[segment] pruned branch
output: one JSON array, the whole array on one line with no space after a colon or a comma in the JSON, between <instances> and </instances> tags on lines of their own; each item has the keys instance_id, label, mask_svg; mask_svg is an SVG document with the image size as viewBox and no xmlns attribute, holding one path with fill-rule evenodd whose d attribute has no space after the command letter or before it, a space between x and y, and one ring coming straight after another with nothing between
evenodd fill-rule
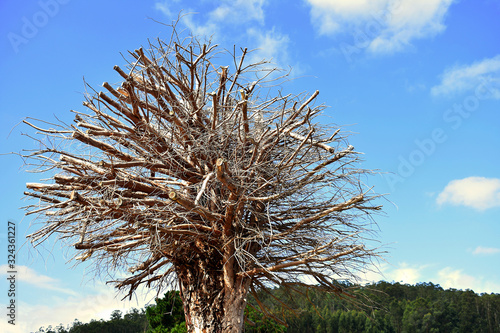
<instances>
[{"instance_id":1,"label":"pruned branch","mask_svg":"<svg viewBox=\"0 0 500 333\"><path fill-rule=\"evenodd\" d=\"M371 171L359 168L360 156L340 133L340 128L319 123L315 119L326 107L315 102L319 93L291 95L275 89L285 82L264 66L267 62L247 63L249 51L242 48L240 55L232 54L233 67L221 65L218 47L208 42L202 43L193 37L182 38L174 31L172 40L155 42L133 51L129 65L113 67L124 80L120 85L102 84L106 91L87 96L84 112L76 111L74 125L55 125L30 119L23 121L47 140L39 139L42 148L21 154L34 171L56 170L46 181L27 183L25 195L36 202L26 207L28 215L36 216L42 226L27 237L37 246L54 234L75 248L79 260L94 260L99 268L133 274L125 279L113 281L118 288L128 288L129 297L142 284L161 290L166 284L179 282L186 294L190 283L213 290L212 299L241 287L244 294L253 286L263 287L291 282L301 283L305 275L318 282L317 286L338 293L334 279L356 279L356 273L379 254L363 245L371 231L371 213L381 208L373 203L376 195L367 190L360 178Z\"/></svg>"}]
</instances>

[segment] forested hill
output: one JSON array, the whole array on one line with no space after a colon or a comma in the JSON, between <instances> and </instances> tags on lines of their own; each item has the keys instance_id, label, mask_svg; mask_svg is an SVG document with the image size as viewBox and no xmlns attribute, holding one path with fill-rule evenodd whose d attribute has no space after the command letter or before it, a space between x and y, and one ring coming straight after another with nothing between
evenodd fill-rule
<instances>
[{"instance_id":1,"label":"forested hill","mask_svg":"<svg viewBox=\"0 0 500 333\"><path fill-rule=\"evenodd\" d=\"M477 294L470 290L465 291L452 289L445 290L438 285L430 283L421 283L413 286L396 283L379 282L368 286L351 286L351 291L358 301L363 302L364 306L357 306L337 296L316 291L300 289L301 293L286 296L281 288L273 290L272 295L263 294L260 298L267 311L274 314L279 318L286 320L288 327L276 323L255 312L251 306L247 307L246 313L251 322L246 323L246 332L256 333L279 332L295 333L378 332L462 332L466 333L477 332L500 333L500 294ZM185 332L182 309L178 293L167 293L164 298L156 299L156 304L140 311L135 309L123 316L116 310L108 321L100 320L84 324L76 320L72 325L42 328L36 332L55 333L118 333L159 332L178 333ZM283 311L275 299L282 301L291 310ZM251 297L250 302L253 306L259 307Z\"/></svg>"},{"instance_id":2,"label":"forested hill","mask_svg":"<svg viewBox=\"0 0 500 333\"><path fill-rule=\"evenodd\" d=\"M464 291L452 289L445 290L438 285L430 283L421 283L414 286L395 283L380 282L361 288L353 287L353 292L360 302L364 302L366 306L356 307L333 295L319 293L314 291L308 291L307 296L295 297L286 301L292 308L301 309L299 316L292 316L287 319L288 326L287 333L296 332L405 332L477 332L500 333L500 294L483 294L479 295L469 290ZM280 290L274 290L279 298Z\"/></svg>"}]
</instances>

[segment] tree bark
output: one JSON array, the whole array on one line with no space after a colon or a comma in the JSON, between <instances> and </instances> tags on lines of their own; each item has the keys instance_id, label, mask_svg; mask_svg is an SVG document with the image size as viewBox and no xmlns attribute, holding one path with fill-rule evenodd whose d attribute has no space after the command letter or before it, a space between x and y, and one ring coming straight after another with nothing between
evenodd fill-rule
<instances>
[{"instance_id":1,"label":"tree bark","mask_svg":"<svg viewBox=\"0 0 500 333\"><path fill-rule=\"evenodd\" d=\"M179 281L180 293L184 307L186 323L188 332L193 333L234 333L243 332L244 316L244 310L246 306L246 299L251 280L248 276L244 278L238 277L233 281L232 286L228 286L224 278L224 274L221 268L222 258L208 258L204 256L195 256L188 264L184 263L177 265L176 269Z\"/></svg>"},{"instance_id":2,"label":"tree bark","mask_svg":"<svg viewBox=\"0 0 500 333\"><path fill-rule=\"evenodd\" d=\"M95 264L116 272L126 268L132 275L113 281L119 289L127 289L130 298L141 284L158 291L168 288L171 281L178 281L189 332L242 332L247 293L250 285L266 288L304 282L298 277L307 276L318 283L310 286L340 294L335 278L356 279L356 273L371 264L378 253L363 246L371 226L370 213L382 208L371 203L377 197L359 178L373 171L358 168L358 154L336 127L322 126L314 120L325 109L324 105L314 105L318 90L310 96L282 94L279 84L285 82L286 75L274 78L265 61L250 64L244 60L247 50L240 55L229 53L235 63L232 68L216 65L217 45L201 44L197 37L176 33L175 26L170 41L151 44L146 53L142 48L130 53L133 58L126 69L114 68L124 80L120 87L102 84L109 93L100 92L87 98L84 104L89 113L76 112L75 125L42 123L56 128L44 129L25 120L24 122L47 138L35 138L40 144L39 150L27 150L20 154L35 172L61 171L44 183L28 183L26 195L37 199L25 210L41 219L42 227L27 237L35 247L55 234L82 252L74 256L79 260L95 260ZM324 135L334 128L335 132L328 138ZM127 267L133 257L134 266Z\"/></svg>"}]
</instances>

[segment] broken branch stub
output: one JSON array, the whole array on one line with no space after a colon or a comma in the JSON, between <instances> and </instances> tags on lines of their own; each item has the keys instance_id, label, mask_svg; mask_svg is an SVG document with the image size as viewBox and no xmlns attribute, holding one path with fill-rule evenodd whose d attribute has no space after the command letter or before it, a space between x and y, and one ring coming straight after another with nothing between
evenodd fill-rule
<instances>
[{"instance_id":1,"label":"broken branch stub","mask_svg":"<svg viewBox=\"0 0 500 333\"><path fill-rule=\"evenodd\" d=\"M173 40L152 42L148 48L135 50L126 69L114 66L124 81L118 88L104 82L108 95L102 92L89 96L84 104L88 113L78 112L75 124L57 129L43 130L37 125L26 123L51 138L52 148L24 154L26 159L38 171L49 169L59 171L44 183L29 183L25 194L37 201L26 209L42 222L42 227L28 236L35 244L54 233L80 251L79 260L93 260L106 270L128 272L129 276L113 282L131 296L141 284L158 290L178 282L185 302L211 302L215 310L205 317L189 303L184 309L193 316L187 323L189 327L212 321L216 327L240 325L233 313L241 313L250 286L262 287L293 282L304 284L307 276L317 282L315 286L339 293L334 280L356 279L356 272L378 255L375 250L359 249L370 229L370 214L378 209L359 178L371 172L358 167L359 156L338 133L338 128L311 121L325 108L315 104L318 90L311 95L283 95L276 90L283 80L267 70L266 62L249 63L245 60L246 48L240 55L229 54L235 67L221 66L215 62L225 60L217 47L193 37L181 38L174 29ZM231 306L231 316L218 318L217 311Z\"/></svg>"}]
</instances>

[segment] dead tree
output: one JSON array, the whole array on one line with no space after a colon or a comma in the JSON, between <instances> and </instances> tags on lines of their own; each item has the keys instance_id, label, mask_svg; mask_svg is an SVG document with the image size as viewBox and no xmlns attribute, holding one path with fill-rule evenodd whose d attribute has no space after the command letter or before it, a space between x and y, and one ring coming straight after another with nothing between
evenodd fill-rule
<instances>
[{"instance_id":1,"label":"dead tree","mask_svg":"<svg viewBox=\"0 0 500 333\"><path fill-rule=\"evenodd\" d=\"M361 180L361 176L371 172L359 167L359 155L337 128L315 123L324 106L315 104L318 90L311 95L282 94L274 71L268 70L266 62L246 63L247 49L236 52L220 51L217 45L191 37L183 37L174 30L169 42L158 40L132 52L126 69L113 67L123 79L121 85L103 84L105 91L88 94L84 103L87 112L75 112L75 124L41 124L29 119L24 121L38 132L31 137L40 142L40 149L22 152L26 163L36 171L51 174L48 181L27 184L26 195L37 201L26 207L28 215L34 214L40 225L28 238L36 247L53 235L76 249L75 260L95 260L95 268L130 273L127 278L110 281L131 296L141 284L158 291L174 284L180 289L189 332L242 332L247 293L279 285L309 285L339 294L345 293L335 281L351 279L378 254L365 244L372 224L371 213L381 208L373 203L374 196ZM230 59L231 66L220 66L215 62Z\"/></svg>"}]
</instances>

